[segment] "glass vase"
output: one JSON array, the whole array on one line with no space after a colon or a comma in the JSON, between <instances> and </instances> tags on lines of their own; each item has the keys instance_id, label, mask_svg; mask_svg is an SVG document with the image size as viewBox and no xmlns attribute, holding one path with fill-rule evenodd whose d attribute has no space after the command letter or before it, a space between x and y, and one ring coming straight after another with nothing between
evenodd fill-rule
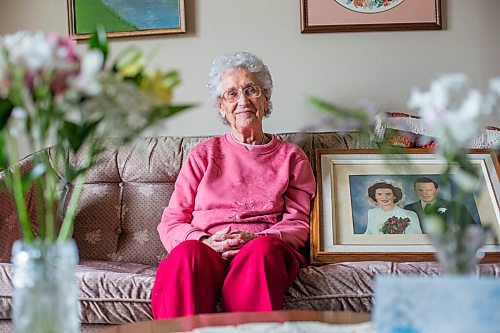
<instances>
[{"instance_id":1,"label":"glass vase","mask_svg":"<svg viewBox=\"0 0 500 333\"><path fill-rule=\"evenodd\" d=\"M431 234L430 236L433 244L436 250L436 255L441 269L444 274L465 275L469 275L475 273L475 268L484 255L484 252L480 250L485 241L485 233L482 227L478 225L468 225L468 226L445 232L441 234Z\"/></svg>"},{"instance_id":2,"label":"glass vase","mask_svg":"<svg viewBox=\"0 0 500 333\"><path fill-rule=\"evenodd\" d=\"M77 246L73 240L63 242L48 244L38 241L28 244L22 241L15 241L12 252L13 274L13 325L15 333L75 333L80 332L80 328L78 295L79 291L75 275L75 271L78 260Z\"/></svg>"}]
</instances>

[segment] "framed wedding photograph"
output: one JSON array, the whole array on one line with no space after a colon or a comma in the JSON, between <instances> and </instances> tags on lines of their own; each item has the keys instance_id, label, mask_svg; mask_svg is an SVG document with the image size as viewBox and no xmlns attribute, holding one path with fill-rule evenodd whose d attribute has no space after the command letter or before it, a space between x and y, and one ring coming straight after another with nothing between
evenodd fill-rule
<instances>
[{"instance_id":1,"label":"framed wedding photograph","mask_svg":"<svg viewBox=\"0 0 500 333\"><path fill-rule=\"evenodd\" d=\"M442 30L441 9L441 0L301 0L301 33L337 32L395 31L410 30Z\"/></svg>"},{"instance_id":2,"label":"framed wedding photograph","mask_svg":"<svg viewBox=\"0 0 500 333\"><path fill-rule=\"evenodd\" d=\"M461 195L455 186L449 184L442 177L446 164L428 149L407 149L402 153L381 154L378 150L320 150L316 150L317 192L311 216L311 263L318 264L337 262L375 260L400 261L435 261L434 249L428 236L428 225L424 219L425 202L432 202L436 207L436 212L446 218L452 209L469 222L480 225L491 230L495 237L489 237L483 247L485 255L481 262L500 262L500 209L499 205L500 191L499 175L500 169L497 154L492 150L473 150L468 153L469 160L480 176L480 190L473 194Z\"/></svg>"},{"instance_id":3,"label":"framed wedding photograph","mask_svg":"<svg viewBox=\"0 0 500 333\"><path fill-rule=\"evenodd\" d=\"M68 19L69 35L78 40L86 39L90 37L98 25L102 25L106 31L107 38L171 34L182 33L186 32L185 23L185 13L184 0L157 0L153 1L131 0L67 0L68 12Z\"/></svg>"}]
</instances>

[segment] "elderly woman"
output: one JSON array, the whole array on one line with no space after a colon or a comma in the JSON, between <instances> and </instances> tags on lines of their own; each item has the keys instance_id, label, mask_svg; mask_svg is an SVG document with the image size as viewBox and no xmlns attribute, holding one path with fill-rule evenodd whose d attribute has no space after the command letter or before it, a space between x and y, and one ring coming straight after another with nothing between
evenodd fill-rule
<instances>
[{"instance_id":1,"label":"elderly woman","mask_svg":"<svg viewBox=\"0 0 500 333\"><path fill-rule=\"evenodd\" d=\"M368 188L368 195L371 200L376 203L377 207L368 210L368 222L365 234L403 233L408 234L420 234L422 233L418 217L415 212L401 208L396 204L401 201L403 194L402 189L389 183L382 182L378 182ZM384 224L393 221L391 230L387 227L383 228ZM395 218L400 221L394 222Z\"/></svg>"},{"instance_id":2,"label":"elderly woman","mask_svg":"<svg viewBox=\"0 0 500 333\"><path fill-rule=\"evenodd\" d=\"M284 294L306 262L300 251L308 240L310 202L315 192L315 179L308 159L300 148L263 131L262 121L271 113L272 79L267 66L256 56L245 51L216 58L210 71L208 87L213 102L222 118L230 127L229 133L206 140L192 149L180 171L171 199L163 214L158 230L162 242L170 254L159 266L152 294L153 315L156 319L215 312L215 305L221 299L222 311L269 311L282 309L284 305Z\"/></svg>"}]
</instances>

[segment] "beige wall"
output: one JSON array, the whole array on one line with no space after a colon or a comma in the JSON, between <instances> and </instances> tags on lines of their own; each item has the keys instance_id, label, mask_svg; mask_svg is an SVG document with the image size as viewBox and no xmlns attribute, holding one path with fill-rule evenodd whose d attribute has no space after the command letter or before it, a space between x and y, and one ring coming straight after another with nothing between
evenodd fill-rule
<instances>
[{"instance_id":1,"label":"beige wall","mask_svg":"<svg viewBox=\"0 0 500 333\"><path fill-rule=\"evenodd\" d=\"M300 0L186 0L188 34L172 35L111 41L114 54L131 43L140 45L145 51L159 45L160 50L151 66L179 69L184 82L175 95L178 102L198 102L198 107L169 121L159 133L167 135L190 135L223 133L227 130L207 101L206 80L211 61L216 55L239 50L247 50L260 55L270 68L274 78L275 90L273 97L274 113L264 124L267 132L295 131L320 122L321 113L307 105L305 98L309 93L346 106L353 106L358 99L365 98L381 103L390 111L414 112L405 107L412 87L427 88L430 79L443 72L462 71L470 75L475 82L483 87L491 76L500 76L500 0L442 0L445 29L441 31L420 31L307 34L300 34ZM10 33L22 29L39 29L67 34L66 0L0 0L0 34ZM499 114L491 118L492 125L500 126Z\"/></svg>"}]
</instances>

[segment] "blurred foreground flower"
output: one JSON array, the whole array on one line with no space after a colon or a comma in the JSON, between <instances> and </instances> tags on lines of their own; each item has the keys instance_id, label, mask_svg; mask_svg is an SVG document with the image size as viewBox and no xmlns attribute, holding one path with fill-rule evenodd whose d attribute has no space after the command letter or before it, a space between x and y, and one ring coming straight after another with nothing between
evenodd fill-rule
<instances>
[{"instance_id":1,"label":"blurred foreground flower","mask_svg":"<svg viewBox=\"0 0 500 333\"><path fill-rule=\"evenodd\" d=\"M360 139L363 144L373 145L378 148L382 148L395 147L392 145L386 145L381 134L386 119L386 115L379 106L372 102L367 100L360 100L358 108L352 109L343 107L312 96L309 96L308 102L319 109L328 113L329 117L322 120L322 124L329 126L334 130L346 133L355 131L360 135Z\"/></svg>"},{"instance_id":2,"label":"blurred foreground flower","mask_svg":"<svg viewBox=\"0 0 500 333\"><path fill-rule=\"evenodd\" d=\"M447 163L447 168L443 175L448 182L452 181L465 193L472 193L478 190L480 185L480 178L477 171L471 164L467 156L468 144L486 127L485 121L486 117L493 114L500 115L500 77L490 80L489 89L484 95L478 90L470 87L470 82L467 76L462 73L445 74L432 82L429 91L424 92L414 89L407 105L411 108L416 108L431 136L435 138L436 143L435 152Z\"/></svg>"},{"instance_id":3,"label":"blurred foreground flower","mask_svg":"<svg viewBox=\"0 0 500 333\"><path fill-rule=\"evenodd\" d=\"M99 156L104 149L108 138L113 137L117 144L128 142L158 122L192 106L172 104L172 89L181 82L175 70L165 73L158 70L150 74L146 69L147 62L140 50L132 48L120 54L114 64L107 66L108 45L104 31L99 30L89 41L89 48L81 56L76 51L75 42L68 38L40 32L22 32L0 37L0 170L4 169L5 185L13 194L24 241L30 243L35 239L34 227L29 218L25 198L30 186L35 185L37 189L37 209L39 237L47 243L66 240L71 234L73 221L86 173L94 165L99 162ZM25 175L16 164L19 159L20 139L28 139L29 151L38 151L55 142L53 158L59 165L62 178L53 170L47 154L37 154L33 168ZM73 165L70 161L71 154L85 154L84 162L80 165ZM73 188L69 202L66 206L57 204L68 195L70 183ZM60 231L55 230L59 218L63 221Z\"/></svg>"}]
</instances>

